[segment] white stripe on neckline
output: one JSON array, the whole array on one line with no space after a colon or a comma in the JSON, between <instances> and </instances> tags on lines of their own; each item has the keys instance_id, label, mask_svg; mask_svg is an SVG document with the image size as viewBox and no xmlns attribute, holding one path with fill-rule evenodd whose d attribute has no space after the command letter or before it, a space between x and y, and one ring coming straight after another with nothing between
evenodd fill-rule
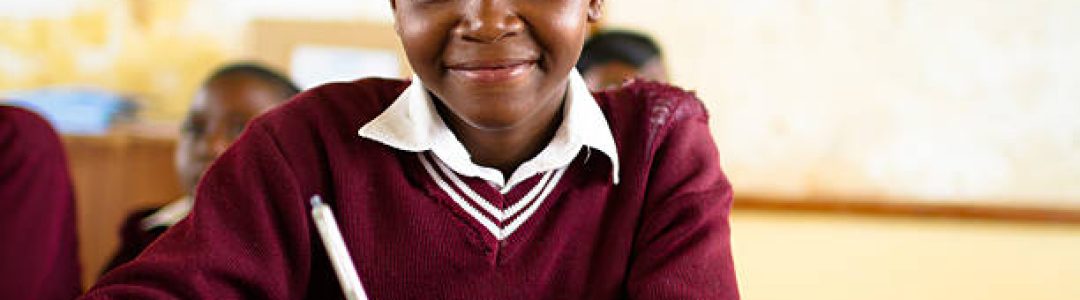
<instances>
[{"instance_id":1,"label":"white stripe on neckline","mask_svg":"<svg viewBox=\"0 0 1080 300\"><path fill-rule=\"evenodd\" d=\"M478 221L494 235L498 238L501 233L501 229L483 215L458 195L433 168L424 156L420 153L420 160L428 174L433 178L438 186L447 194L452 198L452 200L468 213L472 217Z\"/></svg>"},{"instance_id":2,"label":"white stripe on neckline","mask_svg":"<svg viewBox=\"0 0 1080 300\"><path fill-rule=\"evenodd\" d=\"M555 170L552 180L548 182L542 193L537 200L533 201L532 205L530 205L528 209L523 212L522 215L515 219L507 226L503 230L506 238L507 237L514 232L537 211L539 207L554 189L564 173L567 167L563 167Z\"/></svg>"},{"instance_id":3,"label":"white stripe on neckline","mask_svg":"<svg viewBox=\"0 0 1080 300\"><path fill-rule=\"evenodd\" d=\"M505 210L501 210L493 205L485 198L479 195L469 186L454 172L437 157L433 156L432 160L434 161L443 174L447 174L453 184L474 202L482 207L486 211L497 219L500 223L505 221L516 214L537 196L551 176L551 171L542 173L543 175L539 182L522 198L512 206Z\"/></svg>"},{"instance_id":4,"label":"white stripe on neckline","mask_svg":"<svg viewBox=\"0 0 1080 300\"><path fill-rule=\"evenodd\" d=\"M425 169L441 190L449 196L454 202L492 234L497 240L501 241L507 238L535 213L543 202L551 193L565 172L566 167L544 172L539 182L522 198L505 210L500 210L489 201L475 192L454 172L447 167L436 157L425 154L421 152L418 156ZM490 215L494 217L498 223L494 222L466 200L456 191L459 190L474 203ZM434 168L432 162L449 178L450 183ZM509 224L504 227L500 225L509 220ZM452 188L451 183L458 189Z\"/></svg>"}]
</instances>

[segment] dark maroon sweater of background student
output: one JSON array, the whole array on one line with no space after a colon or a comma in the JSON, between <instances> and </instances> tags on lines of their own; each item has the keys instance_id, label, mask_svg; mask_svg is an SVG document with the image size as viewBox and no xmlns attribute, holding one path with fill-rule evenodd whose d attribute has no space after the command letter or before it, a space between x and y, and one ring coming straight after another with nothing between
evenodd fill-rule
<instances>
[{"instance_id":1,"label":"dark maroon sweater of background student","mask_svg":"<svg viewBox=\"0 0 1080 300\"><path fill-rule=\"evenodd\" d=\"M331 84L307 92L254 121L237 143L213 165L199 186L193 214L168 231L135 260L108 273L87 295L88 299L129 298L194 299L325 299L342 297L338 284L309 214L309 197L318 193L331 204L367 294L374 300L397 299L739 299L729 243L728 215L732 199L730 184L720 170L717 152L711 138L703 105L692 94L658 83L638 83L596 95L616 139L622 172L619 185L611 185L611 162L598 151L582 151L539 210L509 238L500 242L450 201L424 169L417 155L404 152L358 136L356 130L386 109L409 83L400 81L369 79L355 82Z\"/></svg>"},{"instance_id":2,"label":"dark maroon sweater of background student","mask_svg":"<svg viewBox=\"0 0 1080 300\"><path fill-rule=\"evenodd\" d=\"M26 110L7 106L0 106L0 299L74 299L81 291L75 224L75 204L72 184L68 171L65 154L59 138L45 120Z\"/></svg>"}]
</instances>

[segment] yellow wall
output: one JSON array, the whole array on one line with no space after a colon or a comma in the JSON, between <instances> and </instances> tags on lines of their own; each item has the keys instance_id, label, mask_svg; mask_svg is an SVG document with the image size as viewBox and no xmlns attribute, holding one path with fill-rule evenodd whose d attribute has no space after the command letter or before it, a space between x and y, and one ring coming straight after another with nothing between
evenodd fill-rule
<instances>
[{"instance_id":1,"label":"yellow wall","mask_svg":"<svg viewBox=\"0 0 1080 300\"><path fill-rule=\"evenodd\" d=\"M1080 225L1066 225L900 218L874 218L828 214L819 214L736 211L732 218L734 252L741 290L745 299L760 300L821 299L837 300L977 299L1080 300Z\"/></svg>"},{"instance_id":2,"label":"yellow wall","mask_svg":"<svg viewBox=\"0 0 1080 300\"><path fill-rule=\"evenodd\" d=\"M250 53L258 49L244 49L250 22L255 19L368 20L373 22L390 23L389 3L382 0L313 0L300 3L289 0L231 1L185 0L60 0L41 1L0 0L0 95L7 91L54 86L93 86L114 90L135 98L143 107L142 118L151 121L175 122L182 118L200 82L211 70L228 61L258 57Z\"/></svg>"},{"instance_id":3,"label":"yellow wall","mask_svg":"<svg viewBox=\"0 0 1080 300\"><path fill-rule=\"evenodd\" d=\"M233 56L234 48L222 34L208 28L199 28L191 18L185 1L80 1L80 5L69 6L63 15L38 18L0 18L0 59L0 91L36 88L51 86L93 86L114 90L132 97L144 106L144 118L151 120L177 120L181 118L202 79L213 67Z\"/></svg>"}]
</instances>

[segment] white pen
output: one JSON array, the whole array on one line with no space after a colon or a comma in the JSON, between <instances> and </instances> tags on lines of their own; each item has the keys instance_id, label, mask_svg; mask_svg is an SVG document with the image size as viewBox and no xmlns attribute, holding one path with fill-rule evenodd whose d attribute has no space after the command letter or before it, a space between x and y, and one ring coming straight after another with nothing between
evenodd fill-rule
<instances>
[{"instance_id":1,"label":"white pen","mask_svg":"<svg viewBox=\"0 0 1080 300\"><path fill-rule=\"evenodd\" d=\"M319 234L340 284L340 285L347 300L366 300L368 299L364 291L351 257L346 247L335 218L329 206L323 203L319 195L313 195L311 199L311 214Z\"/></svg>"}]
</instances>

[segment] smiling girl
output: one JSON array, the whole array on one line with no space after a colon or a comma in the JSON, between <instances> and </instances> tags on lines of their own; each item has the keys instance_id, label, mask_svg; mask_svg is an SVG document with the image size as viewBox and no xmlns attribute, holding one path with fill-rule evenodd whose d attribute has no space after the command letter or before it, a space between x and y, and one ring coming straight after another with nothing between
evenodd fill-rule
<instances>
[{"instance_id":1,"label":"smiling girl","mask_svg":"<svg viewBox=\"0 0 1080 300\"><path fill-rule=\"evenodd\" d=\"M639 82L591 95L574 66L582 49L588 25L600 16L602 0L393 0L397 31L416 75L409 81L370 79L326 85L309 91L254 121L238 142L213 165L200 184L193 213L168 231L140 257L104 276L86 298L324 299L342 297L337 281L308 212L310 196L320 194L332 208L366 293L373 299L738 299L730 250L728 216L732 198L730 185L721 171L703 107L694 95L663 84Z\"/></svg>"}]
</instances>

